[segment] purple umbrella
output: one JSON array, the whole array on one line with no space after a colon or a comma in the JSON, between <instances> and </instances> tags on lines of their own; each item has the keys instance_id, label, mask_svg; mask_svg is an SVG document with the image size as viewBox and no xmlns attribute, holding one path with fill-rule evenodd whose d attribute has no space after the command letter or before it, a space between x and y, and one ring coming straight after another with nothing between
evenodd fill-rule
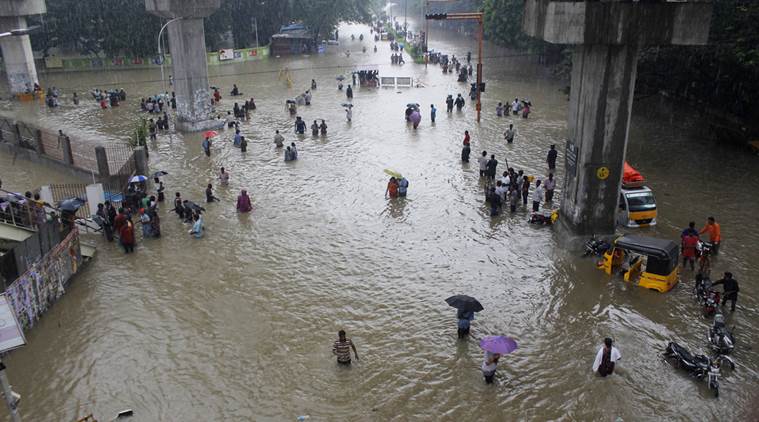
<instances>
[{"instance_id":1,"label":"purple umbrella","mask_svg":"<svg viewBox=\"0 0 759 422\"><path fill-rule=\"evenodd\" d=\"M481 340L479 344L482 349L489 352L493 353L506 354L510 353L517 349L517 344L515 340L509 337L503 336L487 336Z\"/></svg>"},{"instance_id":2,"label":"purple umbrella","mask_svg":"<svg viewBox=\"0 0 759 422\"><path fill-rule=\"evenodd\" d=\"M416 111L413 111L409 117L410 119L414 124L418 124L421 120L421 116L419 112L415 110Z\"/></svg>"}]
</instances>

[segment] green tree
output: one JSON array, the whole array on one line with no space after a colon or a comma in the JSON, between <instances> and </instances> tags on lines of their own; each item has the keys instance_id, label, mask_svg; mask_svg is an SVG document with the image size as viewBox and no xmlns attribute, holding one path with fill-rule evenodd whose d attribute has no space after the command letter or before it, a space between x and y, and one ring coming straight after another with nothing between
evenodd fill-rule
<instances>
[{"instance_id":1,"label":"green tree","mask_svg":"<svg viewBox=\"0 0 759 422\"><path fill-rule=\"evenodd\" d=\"M326 35L334 30L339 22L370 22L372 14L372 2L359 0L291 0L291 10L293 19L301 21L308 27L317 41L326 37Z\"/></svg>"}]
</instances>

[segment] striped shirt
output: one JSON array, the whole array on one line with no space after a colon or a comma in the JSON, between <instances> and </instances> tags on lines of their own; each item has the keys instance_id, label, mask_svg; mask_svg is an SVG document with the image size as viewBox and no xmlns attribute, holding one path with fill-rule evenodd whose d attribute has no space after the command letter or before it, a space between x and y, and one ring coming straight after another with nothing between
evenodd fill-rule
<instances>
[{"instance_id":1,"label":"striped shirt","mask_svg":"<svg viewBox=\"0 0 759 422\"><path fill-rule=\"evenodd\" d=\"M349 362L351 359L350 350L353 345L351 339L347 339L344 341L337 340L334 342L333 351L337 356L338 362Z\"/></svg>"}]
</instances>

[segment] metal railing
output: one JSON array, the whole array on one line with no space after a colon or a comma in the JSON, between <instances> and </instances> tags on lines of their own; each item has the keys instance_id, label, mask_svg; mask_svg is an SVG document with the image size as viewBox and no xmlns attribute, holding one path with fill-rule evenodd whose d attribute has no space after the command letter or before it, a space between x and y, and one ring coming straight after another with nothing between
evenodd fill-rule
<instances>
[{"instance_id":1,"label":"metal railing","mask_svg":"<svg viewBox=\"0 0 759 422\"><path fill-rule=\"evenodd\" d=\"M38 223L45 221L46 217L46 212L43 206L38 204L22 195L0 189L0 218L0 222L11 225L32 230L36 229Z\"/></svg>"},{"instance_id":2,"label":"metal railing","mask_svg":"<svg viewBox=\"0 0 759 422\"><path fill-rule=\"evenodd\" d=\"M59 133L8 117L0 116L0 143L9 143L19 147L36 151L38 154L62 163L88 172L92 174L99 174L98 162L95 149L100 143L75 138L65 135L68 139L69 151L65 151L65 146L60 137ZM134 149L129 145L123 144L105 146L107 153L109 170L111 175L121 175L134 166ZM122 171L124 166L128 166L126 170Z\"/></svg>"}]
</instances>

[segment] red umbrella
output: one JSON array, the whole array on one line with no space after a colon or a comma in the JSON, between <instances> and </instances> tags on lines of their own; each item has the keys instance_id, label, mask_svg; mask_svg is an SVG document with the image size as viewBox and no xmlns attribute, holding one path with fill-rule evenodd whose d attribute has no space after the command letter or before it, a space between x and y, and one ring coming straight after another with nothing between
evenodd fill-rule
<instances>
[{"instance_id":1,"label":"red umbrella","mask_svg":"<svg viewBox=\"0 0 759 422\"><path fill-rule=\"evenodd\" d=\"M218 135L219 134L215 131L208 131L204 133L204 138L210 138Z\"/></svg>"}]
</instances>

